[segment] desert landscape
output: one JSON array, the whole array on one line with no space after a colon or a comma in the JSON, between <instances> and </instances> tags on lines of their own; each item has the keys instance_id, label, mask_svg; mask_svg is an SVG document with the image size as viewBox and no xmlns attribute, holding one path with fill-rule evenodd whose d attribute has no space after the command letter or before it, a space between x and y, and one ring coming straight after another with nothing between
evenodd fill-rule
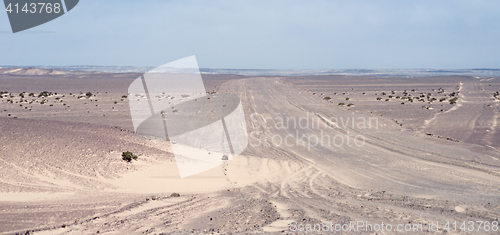
<instances>
[{"instance_id":1,"label":"desert landscape","mask_svg":"<svg viewBox=\"0 0 500 235\"><path fill-rule=\"evenodd\" d=\"M497 234L500 215L500 119L500 77L451 75L412 77L321 75L295 76L248 76L224 74L202 74L207 95L232 94L239 96L243 107L249 139L247 148L240 155L218 167L186 178L180 178L170 142L135 134L128 101L132 98L126 89L141 73L113 73L32 68L0 68L0 234L226 234L231 233L258 234L269 233L292 234L323 233L386 234L435 232L457 234ZM136 155L136 160L124 161L123 154L127 151Z\"/></svg>"}]
</instances>

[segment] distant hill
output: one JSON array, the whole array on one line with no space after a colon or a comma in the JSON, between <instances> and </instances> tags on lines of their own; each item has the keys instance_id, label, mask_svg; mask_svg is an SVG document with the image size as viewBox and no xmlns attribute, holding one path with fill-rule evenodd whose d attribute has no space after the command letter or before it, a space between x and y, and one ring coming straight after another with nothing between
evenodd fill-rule
<instances>
[{"instance_id":1,"label":"distant hill","mask_svg":"<svg viewBox=\"0 0 500 235\"><path fill-rule=\"evenodd\" d=\"M86 71L77 71L65 70L47 69L30 67L26 68L10 68L0 67L0 74L13 75L69 75L90 74L101 74L104 72Z\"/></svg>"}]
</instances>

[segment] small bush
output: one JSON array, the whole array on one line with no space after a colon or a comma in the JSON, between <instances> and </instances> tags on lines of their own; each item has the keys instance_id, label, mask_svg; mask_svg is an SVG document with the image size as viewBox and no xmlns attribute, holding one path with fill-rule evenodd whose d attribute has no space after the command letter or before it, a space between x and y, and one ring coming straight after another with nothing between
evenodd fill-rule
<instances>
[{"instance_id":1,"label":"small bush","mask_svg":"<svg viewBox=\"0 0 500 235\"><path fill-rule=\"evenodd\" d=\"M172 192L171 197L180 197L180 194L178 193L173 193Z\"/></svg>"},{"instance_id":2,"label":"small bush","mask_svg":"<svg viewBox=\"0 0 500 235\"><path fill-rule=\"evenodd\" d=\"M127 95L123 95L124 96L120 97L124 99L128 97Z\"/></svg>"},{"instance_id":3,"label":"small bush","mask_svg":"<svg viewBox=\"0 0 500 235\"><path fill-rule=\"evenodd\" d=\"M332 98L327 96L323 98L326 100L330 100Z\"/></svg>"},{"instance_id":4,"label":"small bush","mask_svg":"<svg viewBox=\"0 0 500 235\"><path fill-rule=\"evenodd\" d=\"M123 152L122 155L122 159L128 162L131 162L133 160L137 160L138 157L136 157L138 156L129 151L125 151L127 152Z\"/></svg>"},{"instance_id":5,"label":"small bush","mask_svg":"<svg viewBox=\"0 0 500 235\"><path fill-rule=\"evenodd\" d=\"M41 92L38 96L39 97L45 96L46 97L53 95L53 93L52 92L45 91Z\"/></svg>"},{"instance_id":6,"label":"small bush","mask_svg":"<svg viewBox=\"0 0 500 235\"><path fill-rule=\"evenodd\" d=\"M354 106L352 105L354 104L350 103L346 106L349 107Z\"/></svg>"},{"instance_id":7,"label":"small bush","mask_svg":"<svg viewBox=\"0 0 500 235\"><path fill-rule=\"evenodd\" d=\"M346 104L342 102L337 105L344 105Z\"/></svg>"},{"instance_id":8,"label":"small bush","mask_svg":"<svg viewBox=\"0 0 500 235\"><path fill-rule=\"evenodd\" d=\"M94 95L90 92L87 92L86 95L88 97L90 97Z\"/></svg>"},{"instance_id":9,"label":"small bush","mask_svg":"<svg viewBox=\"0 0 500 235\"><path fill-rule=\"evenodd\" d=\"M349 100L351 99L347 97L344 99Z\"/></svg>"}]
</instances>

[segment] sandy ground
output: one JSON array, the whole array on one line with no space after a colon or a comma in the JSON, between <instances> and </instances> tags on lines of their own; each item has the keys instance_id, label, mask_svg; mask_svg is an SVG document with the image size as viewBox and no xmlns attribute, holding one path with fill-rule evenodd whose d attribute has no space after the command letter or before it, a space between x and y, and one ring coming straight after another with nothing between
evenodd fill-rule
<instances>
[{"instance_id":1,"label":"sandy ground","mask_svg":"<svg viewBox=\"0 0 500 235\"><path fill-rule=\"evenodd\" d=\"M422 224L425 233L430 224L439 221L439 232L447 232L444 225L447 221L461 223L465 221L498 221L500 214L500 155L496 136L498 101L492 94L500 89L497 78L451 77L425 78L382 78L337 76L279 77L204 76L206 90L236 94L242 101L250 138L248 147L241 155L221 166L191 177L180 179L169 142L139 137L133 132L127 100L127 87L138 74L95 74L27 69L23 71L4 70L0 78L0 91L8 91L0 101L0 233L77 234L245 233L292 233L290 223L317 224L327 220L337 225L361 220L372 224ZM138 155L138 160L128 164L120 158L123 151L131 151ZM283 126L283 120L297 120L296 125ZM54 92L49 97L37 96L42 91ZM493 234L483 228L473 233ZM345 140L341 145L328 139ZM352 233L377 233L363 230ZM448 102L457 96L456 104ZM384 234L398 233L384 230Z\"/></svg>"},{"instance_id":2,"label":"sandy ground","mask_svg":"<svg viewBox=\"0 0 500 235\"><path fill-rule=\"evenodd\" d=\"M330 97L333 104L345 103L345 106L352 104L349 109L357 111L370 112L385 116L393 120L406 128L412 129L442 137L486 146L499 147L500 143L498 134L498 117L500 100L493 94L500 90L500 77L483 78L466 76L454 76L407 78L389 78L351 77L347 80L345 76L310 76L308 77L290 77L287 81L315 95L323 97ZM458 98L455 105L449 102L454 96ZM412 98L413 102L409 102L408 98Z\"/></svg>"}]
</instances>

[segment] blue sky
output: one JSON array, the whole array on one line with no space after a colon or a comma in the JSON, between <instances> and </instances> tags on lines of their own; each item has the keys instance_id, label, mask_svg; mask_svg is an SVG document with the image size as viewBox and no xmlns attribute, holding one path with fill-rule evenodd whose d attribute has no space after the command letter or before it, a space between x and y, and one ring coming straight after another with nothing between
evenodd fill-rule
<instances>
[{"instance_id":1,"label":"blue sky","mask_svg":"<svg viewBox=\"0 0 500 235\"><path fill-rule=\"evenodd\" d=\"M212 68L267 69L323 69L384 68L500 68L500 1L329 1L323 0L291 1L179 0L166 1L154 0L137 1L125 0L82 0L74 9L61 17L38 27L12 35L6 12L0 14L0 65L41 65L54 66L77 65L108 65L157 66L191 55L196 55L200 67Z\"/></svg>"}]
</instances>

